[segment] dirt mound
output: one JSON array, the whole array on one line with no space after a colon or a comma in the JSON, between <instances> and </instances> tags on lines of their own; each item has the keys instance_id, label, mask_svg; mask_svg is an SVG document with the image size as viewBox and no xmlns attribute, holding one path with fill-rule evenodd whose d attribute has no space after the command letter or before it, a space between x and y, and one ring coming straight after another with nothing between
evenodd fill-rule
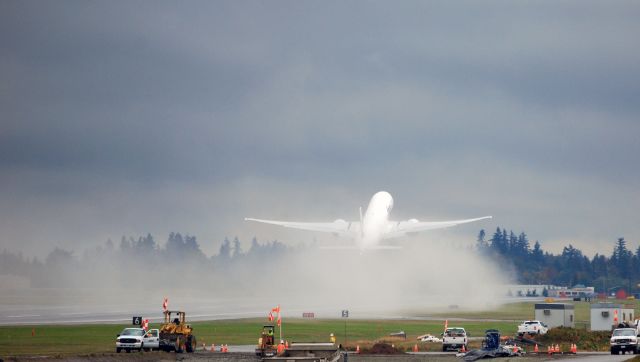
<instances>
[{"instance_id":1,"label":"dirt mound","mask_svg":"<svg viewBox=\"0 0 640 362\"><path fill-rule=\"evenodd\" d=\"M391 345L387 343L375 343L367 353L372 354L383 354L387 355L392 354L397 354L404 353L394 346Z\"/></svg>"},{"instance_id":2,"label":"dirt mound","mask_svg":"<svg viewBox=\"0 0 640 362\"><path fill-rule=\"evenodd\" d=\"M586 350L599 351L608 350L610 335L611 333L607 331L588 331L584 329L562 328L562 327L550 329L546 335L540 336L536 336L534 339L544 345L551 344L569 345L569 344L573 343L577 344L579 350Z\"/></svg>"}]
</instances>

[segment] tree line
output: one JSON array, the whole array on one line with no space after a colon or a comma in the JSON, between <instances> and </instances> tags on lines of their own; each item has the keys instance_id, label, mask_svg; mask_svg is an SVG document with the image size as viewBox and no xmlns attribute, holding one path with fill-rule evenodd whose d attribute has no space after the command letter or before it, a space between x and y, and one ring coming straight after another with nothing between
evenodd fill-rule
<instances>
[{"instance_id":1,"label":"tree line","mask_svg":"<svg viewBox=\"0 0 640 362\"><path fill-rule=\"evenodd\" d=\"M137 238L123 236L117 246L112 240L108 240L103 244L91 249L87 249L79 256L72 251L56 247L43 259L26 257L20 253L14 253L5 249L0 254L0 275L10 275L27 278L30 282L31 287L95 287L96 282L105 287L130 286L133 280L141 281L147 286L167 285L165 283L191 284L190 275L206 275L211 284L223 276L227 279L242 274L240 270L267 258L272 259L281 257L295 250L278 241L260 242L254 237L247 251L242 250L241 243L237 237L232 240L225 238L220 247L218 254L207 257L201 249L196 237L175 232L170 234L164 244L157 243L151 233Z\"/></svg>"},{"instance_id":2,"label":"tree line","mask_svg":"<svg viewBox=\"0 0 640 362\"><path fill-rule=\"evenodd\" d=\"M604 293L610 293L622 288L628 292L637 292L640 281L640 246L634 252L628 249L626 240L622 237L618 238L613 244L612 252L609 256L598 253L591 258L584 255L581 250L570 244L564 247L561 253L556 255L544 251L541 247L540 242L536 241L532 248L525 232L516 235L513 231L498 227L489 238L484 229L478 233L475 251L500 263L508 263L511 270L519 283L528 284L571 286L578 284L594 286L597 292Z\"/></svg>"},{"instance_id":3,"label":"tree line","mask_svg":"<svg viewBox=\"0 0 640 362\"><path fill-rule=\"evenodd\" d=\"M138 237L122 237L118 245L110 240L94 248L87 249L78 256L73 251L55 247L44 259L26 257L20 253L3 250L0 254L0 275L12 275L28 278L32 287L89 287L92 281L99 281L105 287L127 285L137 275L153 275L153 278L144 278L146 284L180 283L188 282L188 275L207 273L207 279L214 282L218 280L242 282L244 277L260 269L261 265L274 265L279 259L300 251L312 249L315 245L288 246L278 241L260 242L254 237L245 251L238 237L223 240L217 254L208 256L203 253L195 236L173 232L162 245L150 234ZM499 226L490 237L484 229L479 231L473 252L493 260L507 270L515 283L569 286L582 284L595 287L597 292L611 292L620 288L637 293L640 280L640 247L633 252L628 249L626 240L622 237L614 241L611 255L597 254L590 258L572 245L565 246L560 254L555 255L543 250L539 241L535 242L532 248L525 232L517 234Z\"/></svg>"}]
</instances>

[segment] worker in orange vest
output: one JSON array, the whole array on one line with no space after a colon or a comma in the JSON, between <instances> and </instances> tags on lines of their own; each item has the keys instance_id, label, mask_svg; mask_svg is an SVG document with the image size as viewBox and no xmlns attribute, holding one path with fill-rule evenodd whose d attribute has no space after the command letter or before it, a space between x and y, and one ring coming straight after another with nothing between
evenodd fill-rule
<instances>
[{"instance_id":1,"label":"worker in orange vest","mask_svg":"<svg viewBox=\"0 0 640 362\"><path fill-rule=\"evenodd\" d=\"M282 355L283 354L285 350L284 342L282 339L278 345L277 349L277 353L278 355Z\"/></svg>"}]
</instances>

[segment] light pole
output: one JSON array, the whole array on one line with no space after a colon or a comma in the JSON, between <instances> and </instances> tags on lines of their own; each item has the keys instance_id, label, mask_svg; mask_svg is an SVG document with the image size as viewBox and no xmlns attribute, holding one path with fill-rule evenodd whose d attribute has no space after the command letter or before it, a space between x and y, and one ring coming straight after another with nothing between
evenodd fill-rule
<instances>
[{"instance_id":1,"label":"light pole","mask_svg":"<svg viewBox=\"0 0 640 362\"><path fill-rule=\"evenodd\" d=\"M349 311L345 309L346 310L342 310L342 317L344 320L344 347L346 351L347 339L347 320L349 316Z\"/></svg>"}]
</instances>

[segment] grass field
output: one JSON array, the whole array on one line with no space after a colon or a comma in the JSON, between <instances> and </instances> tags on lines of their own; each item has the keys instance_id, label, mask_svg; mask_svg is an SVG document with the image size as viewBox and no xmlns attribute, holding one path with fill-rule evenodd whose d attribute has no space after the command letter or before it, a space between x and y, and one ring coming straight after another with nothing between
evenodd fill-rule
<instances>
[{"instance_id":1,"label":"grass field","mask_svg":"<svg viewBox=\"0 0 640 362\"><path fill-rule=\"evenodd\" d=\"M439 335L442 331L445 318L466 318L470 321L449 321L449 326L462 326L473 336L482 337L486 329L492 328L499 329L505 336L514 333L517 325L523 320L533 318L533 302L525 302L505 305L497 310L480 312L467 312L453 310L445 314L429 316L443 319L426 321L406 320L367 320L347 319L347 339L350 346L369 344L373 341L382 339L391 340L388 336L391 332L406 331L408 341L393 340L397 345L407 348L414 345L416 336L428 333ZM86 325L0 326L0 357L12 355L59 355L110 352L114 350L116 335L127 325L101 324ZM192 323L199 344L256 344L264 319L240 319L233 320L198 322ZM288 341L328 341L330 333L335 333L338 343L344 343L345 320L285 319L283 325L283 334ZM585 329L589 317L589 303L576 301L576 328ZM433 349L441 347L437 344L429 347ZM636 314L638 309L637 301L628 301L636 304ZM151 324L152 329L159 326ZM426 345L422 344L421 349Z\"/></svg>"},{"instance_id":2,"label":"grass field","mask_svg":"<svg viewBox=\"0 0 640 362\"><path fill-rule=\"evenodd\" d=\"M116 334L126 325L70 325L66 326L0 327L0 356L33 354L44 355L58 355L88 353L110 352L114 350ZM374 320L347 320L347 338L349 345L366 345L375 340L384 339L391 340L400 346L412 346L416 341L415 337L427 333L439 335L443 329L443 321ZM209 344L256 344L264 321L255 319L231 320L192 323L199 345L203 343ZM328 342L330 333L336 334L338 343L344 343L345 324L343 320L321 320L292 319L283 321L283 336L290 341L303 341ZM506 331L514 331L518 323L512 322L481 322L449 323L450 326L464 326L472 336L483 336L484 329L495 328ZM389 333L401 331L407 332L407 342L388 337ZM433 348L440 348L438 344ZM151 328L158 327L152 324Z\"/></svg>"}]
</instances>

